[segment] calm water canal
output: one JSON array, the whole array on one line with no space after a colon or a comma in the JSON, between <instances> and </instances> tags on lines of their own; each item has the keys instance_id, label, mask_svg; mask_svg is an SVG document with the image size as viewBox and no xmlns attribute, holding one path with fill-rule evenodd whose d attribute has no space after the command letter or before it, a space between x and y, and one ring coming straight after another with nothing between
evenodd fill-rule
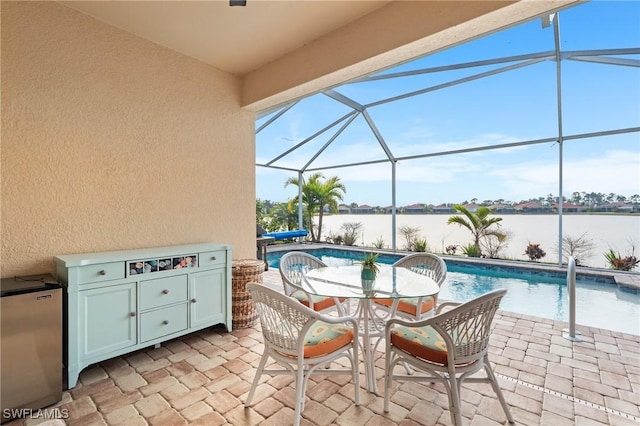
<instances>
[{"instance_id":1,"label":"calm water canal","mask_svg":"<svg viewBox=\"0 0 640 426\"><path fill-rule=\"evenodd\" d=\"M586 233L586 238L592 241L594 246L589 257L585 258L582 262L585 266L600 267L608 267L603 254L611 248L623 255L629 255L634 247L636 256L640 258L640 215L598 215L564 214L563 219L563 235L576 238ZM529 242L539 244L546 253L545 262L557 262L558 258L557 250L559 225L557 215L506 215L496 215L502 217L502 230L510 233L510 239L501 257L507 259L527 260L524 251ZM467 229L447 224L450 214L410 215L397 215L396 223L397 233L397 249L403 249L404 241L399 229L404 226L420 227L419 236L427 240L430 250L436 252L443 252L448 245L466 245L471 242L471 234ZM330 232L341 234L340 226L347 222L360 222L363 226L358 245L372 246L375 241L382 237L387 247L391 247L391 215L326 215L323 220L323 235L327 236Z\"/></svg>"}]
</instances>

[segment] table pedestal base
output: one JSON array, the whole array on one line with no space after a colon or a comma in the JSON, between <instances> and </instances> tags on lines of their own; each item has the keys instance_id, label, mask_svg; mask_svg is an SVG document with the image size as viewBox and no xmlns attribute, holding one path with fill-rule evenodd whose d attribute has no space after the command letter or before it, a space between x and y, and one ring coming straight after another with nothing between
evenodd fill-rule
<instances>
[{"instance_id":1,"label":"table pedestal base","mask_svg":"<svg viewBox=\"0 0 640 426\"><path fill-rule=\"evenodd\" d=\"M365 374L367 390L373 393L377 393L377 387L375 373L375 353L381 340L384 336L386 318L383 318L377 315L373 307L371 299L360 299L356 313L356 317L358 317L361 325L361 346L365 368Z\"/></svg>"}]
</instances>

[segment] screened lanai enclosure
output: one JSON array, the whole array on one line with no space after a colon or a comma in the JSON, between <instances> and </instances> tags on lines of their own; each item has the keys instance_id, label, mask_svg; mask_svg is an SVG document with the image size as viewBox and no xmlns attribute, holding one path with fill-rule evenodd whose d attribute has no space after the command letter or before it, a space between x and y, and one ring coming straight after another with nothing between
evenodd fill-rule
<instances>
[{"instance_id":1,"label":"screened lanai enclosure","mask_svg":"<svg viewBox=\"0 0 640 426\"><path fill-rule=\"evenodd\" d=\"M338 176L348 189L344 202L386 207L390 212L391 249L397 250L396 215L399 207L419 203L436 206L473 200L513 204L541 196L557 205L557 243L562 249L564 204L576 193L615 193L619 200L629 200L640 191L640 2L588 2L497 32L344 84L260 114L256 124L257 197L281 202L301 194L296 187L284 187L284 182L292 177L303 181L309 174L321 172L326 176ZM631 244L637 243L638 230L629 229L636 234ZM302 210L298 216L302 228Z\"/></svg>"}]
</instances>

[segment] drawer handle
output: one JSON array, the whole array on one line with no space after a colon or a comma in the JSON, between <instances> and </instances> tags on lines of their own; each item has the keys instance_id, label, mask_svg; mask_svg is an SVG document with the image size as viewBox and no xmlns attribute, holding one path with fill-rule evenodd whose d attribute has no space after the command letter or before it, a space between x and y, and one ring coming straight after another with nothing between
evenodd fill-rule
<instances>
[{"instance_id":1,"label":"drawer handle","mask_svg":"<svg viewBox=\"0 0 640 426\"><path fill-rule=\"evenodd\" d=\"M169 290L167 289L166 289L162 291L162 294L169 294Z\"/></svg>"},{"instance_id":2,"label":"drawer handle","mask_svg":"<svg viewBox=\"0 0 640 426\"><path fill-rule=\"evenodd\" d=\"M136 316L136 312L131 312L130 315L130 317L135 317Z\"/></svg>"},{"instance_id":3,"label":"drawer handle","mask_svg":"<svg viewBox=\"0 0 640 426\"><path fill-rule=\"evenodd\" d=\"M215 255L214 257L213 255L211 258L212 261L215 261L216 259Z\"/></svg>"},{"instance_id":4,"label":"drawer handle","mask_svg":"<svg viewBox=\"0 0 640 426\"><path fill-rule=\"evenodd\" d=\"M168 320L164 320L162 323L162 324L167 325L169 324L169 321Z\"/></svg>"},{"instance_id":5,"label":"drawer handle","mask_svg":"<svg viewBox=\"0 0 640 426\"><path fill-rule=\"evenodd\" d=\"M196 303L198 301L194 298L192 299L191 300L192 303Z\"/></svg>"},{"instance_id":6,"label":"drawer handle","mask_svg":"<svg viewBox=\"0 0 640 426\"><path fill-rule=\"evenodd\" d=\"M106 275L106 271L104 270L100 270L99 273L99 275L103 276Z\"/></svg>"}]
</instances>

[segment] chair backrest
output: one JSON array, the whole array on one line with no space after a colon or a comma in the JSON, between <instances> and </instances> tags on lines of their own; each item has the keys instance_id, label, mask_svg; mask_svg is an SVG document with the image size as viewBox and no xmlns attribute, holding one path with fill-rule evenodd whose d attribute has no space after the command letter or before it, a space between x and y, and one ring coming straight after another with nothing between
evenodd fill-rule
<instances>
[{"instance_id":1,"label":"chair backrest","mask_svg":"<svg viewBox=\"0 0 640 426\"><path fill-rule=\"evenodd\" d=\"M393 264L396 267L402 267L410 269L415 272L428 276L437 282L438 286L442 285L446 278L447 270L446 264L441 257L430 253L417 253L415 254L407 255Z\"/></svg>"},{"instance_id":2,"label":"chair backrest","mask_svg":"<svg viewBox=\"0 0 640 426\"><path fill-rule=\"evenodd\" d=\"M301 355L304 342L304 337L308 329L316 320L317 314L296 300L269 288L255 283L249 283L245 286L250 294L258 314L265 343L270 345L279 352L287 355L296 356Z\"/></svg>"},{"instance_id":3,"label":"chair backrest","mask_svg":"<svg viewBox=\"0 0 640 426\"><path fill-rule=\"evenodd\" d=\"M298 251L291 251L282 256L279 263L279 270L282 278L285 294L289 296L295 291L299 289L303 274L309 271L309 270L327 266L326 264L319 259L307 253Z\"/></svg>"},{"instance_id":4,"label":"chair backrest","mask_svg":"<svg viewBox=\"0 0 640 426\"><path fill-rule=\"evenodd\" d=\"M446 312L431 318L430 324L445 340L447 344L449 363L462 364L473 362L483 358L488 348L492 321L503 297L507 294L507 289L499 289L485 294L465 303L461 304Z\"/></svg>"}]
</instances>

